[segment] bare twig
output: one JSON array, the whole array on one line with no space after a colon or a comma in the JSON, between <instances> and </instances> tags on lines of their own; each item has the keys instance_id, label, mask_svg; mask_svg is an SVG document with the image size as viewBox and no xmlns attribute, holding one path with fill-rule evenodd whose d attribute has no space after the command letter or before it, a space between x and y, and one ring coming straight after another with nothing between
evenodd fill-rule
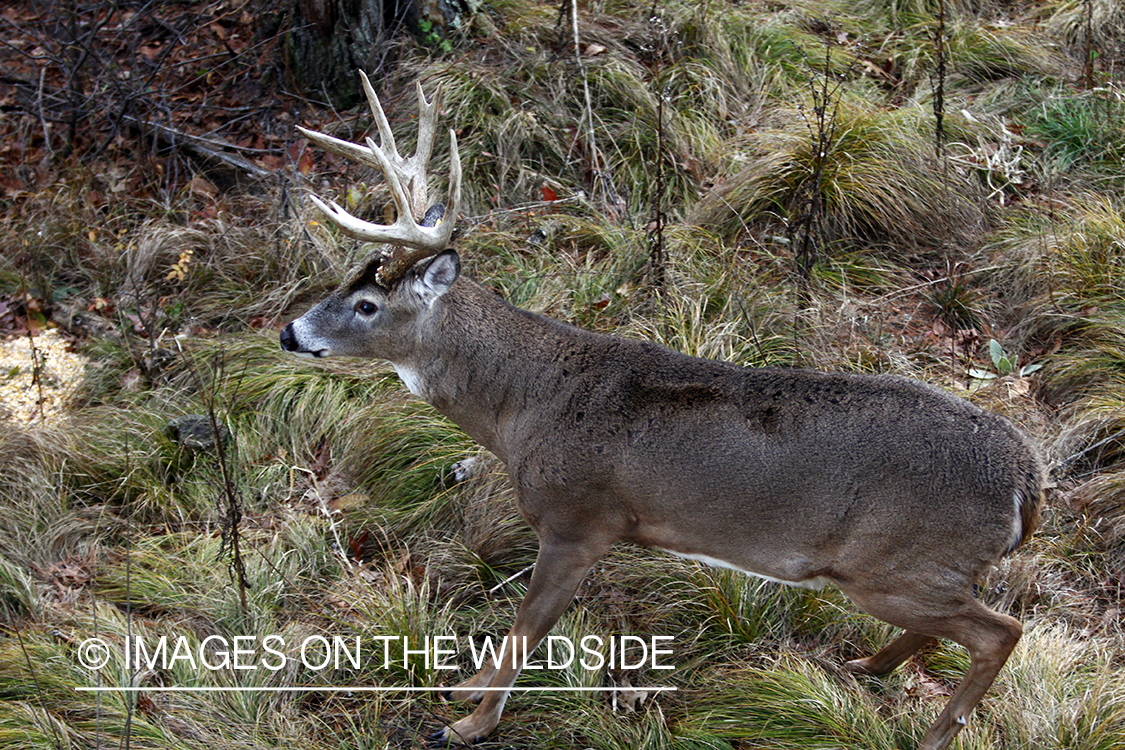
<instances>
[{"instance_id":1,"label":"bare twig","mask_svg":"<svg viewBox=\"0 0 1125 750\"><path fill-rule=\"evenodd\" d=\"M43 96L46 73L46 68L43 68L40 73L36 99L39 120L43 133L45 148L48 154L53 156L54 152L52 145L51 147L50 129L45 116L43 104Z\"/></svg>"},{"instance_id":2,"label":"bare twig","mask_svg":"<svg viewBox=\"0 0 1125 750\"><path fill-rule=\"evenodd\" d=\"M243 148L214 137L209 138L190 134L166 125L128 115L122 114L122 120L130 122L149 130L156 136L173 146L184 146L198 157L217 161L258 179L273 179L274 173L259 166L241 156L219 149L226 149L264 153L275 153L275 151Z\"/></svg>"},{"instance_id":3,"label":"bare twig","mask_svg":"<svg viewBox=\"0 0 1125 750\"><path fill-rule=\"evenodd\" d=\"M1107 437L1058 462L1052 470L1054 472L1058 472L1066 466L1089 453L1102 447L1114 441L1125 437L1125 430L1120 430Z\"/></svg>"},{"instance_id":4,"label":"bare twig","mask_svg":"<svg viewBox=\"0 0 1125 750\"><path fill-rule=\"evenodd\" d=\"M25 328L32 362L32 382L36 389L36 409L40 422L45 420L44 408L45 398L43 388L43 377L45 364L44 355L40 354L36 345L31 318L31 299L28 289L26 270L21 265L21 295L26 308L27 324Z\"/></svg>"},{"instance_id":5,"label":"bare twig","mask_svg":"<svg viewBox=\"0 0 1125 750\"><path fill-rule=\"evenodd\" d=\"M846 69L840 74L833 73L832 58L833 41L827 39L824 46L824 70L819 74L810 68L808 83L813 107L811 119L805 109L801 109L813 149L811 164L805 177L793 189L790 197L786 233L794 250L797 269L803 295L812 270L822 254L824 245L828 241L823 190L824 175L835 155L833 150L837 140L839 109L839 96L844 84L860 63L859 55L854 52Z\"/></svg>"},{"instance_id":6,"label":"bare twig","mask_svg":"<svg viewBox=\"0 0 1125 750\"><path fill-rule=\"evenodd\" d=\"M229 447L226 441L228 434L233 445L235 439L233 433L225 431L219 421L216 400L217 381L221 378L225 368L225 352L220 348L213 361L211 382L209 386L204 383L194 362L189 357L184 357L188 372L203 401L212 437L216 463L220 480L220 493L216 502L221 521L221 553L229 551L228 571L232 580L237 584L241 611L245 614L249 611L247 591L250 587L242 554L240 534L244 503L241 491L237 488L228 454ZM180 354L184 354L181 347Z\"/></svg>"},{"instance_id":7,"label":"bare twig","mask_svg":"<svg viewBox=\"0 0 1125 750\"><path fill-rule=\"evenodd\" d=\"M824 74L818 78L810 75L809 85L813 106L812 118L804 117L813 143L813 157L809 175L794 188L790 202L789 221L786 232L794 249L796 265L802 288L807 284L813 267L820 256L824 235L824 209L821 185L836 133L838 113L837 94L842 84L831 81L831 42L825 42Z\"/></svg>"},{"instance_id":8,"label":"bare twig","mask_svg":"<svg viewBox=\"0 0 1125 750\"><path fill-rule=\"evenodd\" d=\"M935 32L936 62L933 108L935 116L935 150L938 157L944 156L945 149L944 114L944 90L946 74L947 50L945 27L946 16L945 9L945 0L939 0L938 7L938 25Z\"/></svg>"},{"instance_id":9,"label":"bare twig","mask_svg":"<svg viewBox=\"0 0 1125 750\"><path fill-rule=\"evenodd\" d=\"M131 600L131 581L132 539L131 528L127 526L123 541L125 546L125 599L124 603L126 631L126 643L130 645L134 644L134 637ZM131 725L135 702L135 696L127 695L124 700L126 712L123 743L126 747L130 744L131 732ZM129 433L125 433L125 476L129 476L131 472L131 442ZM125 661L128 672L128 685L132 687L136 674L137 664L127 656Z\"/></svg>"},{"instance_id":10,"label":"bare twig","mask_svg":"<svg viewBox=\"0 0 1125 750\"><path fill-rule=\"evenodd\" d=\"M596 194L600 188L608 206L617 207L619 199L613 181L608 162L599 150L597 144L594 110L587 69L581 49L578 17L577 0L564 0L563 8L569 7L574 57L583 88L584 104L579 135L584 141L586 154L592 179L592 187Z\"/></svg>"},{"instance_id":11,"label":"bare twig","mask_svg":"<svg viewBox=\"0 0 1125 750\"><path fill-rule=\"evenodd\" d=\"M35 688L36 694L40 707L48 722L57 750L63 750L63 745L53 722L53 714L48 711L44 703L42 690L22 636L22 631L18 628L14 628L15 633L28 670Z\"/></svg>"},{"instance_id":12,"label":"bare twig","mask_svg":"<svg viewBox=\"0 0 1125 750\"><path fill-rule=\"evenodd\" d=\"M533 569L536 565L532 564L511 575L487 591L488 594L493 594L507 584L513 581Z\"/></svg>"},{"instance_id":13,"label":"bare twig","mask_svg":"<svg viewBox=\"0 0 1125 750\"><path fill-rule=\"evenodd\" d=\"M322 493L314 471L304 467L294 465L289 468L291 472L296 471L307 474L312 485L312 490L316 497L321 514L325 517L329 524L329 528L333 536L337 552L347 571L353 573L354 569L351 561L348 557L345 547L339 535L337 519L329 507Z\"/></svg>"},{"instance_id":14,"label":"bare twig","mask_svg":"<svg viewBox=\"0 0 1125 750\"><path fill-rule=\"evenodd\" d=\"M1093 0L1083 0L1084 8L1084 38L1082 87L1088 90L1094 88L1095 80L1092 20Z\"/></svg>"},{"instance_id":15,"label":"bare twig","mask_svg":"<svg viewBox=\"0 0 1125 750\"><path fill-rule=\"evenodd\" d=\"M650 262L653 273L653 285L656 290L661 290L665 283L665 244L664 231L666 216L663 207L666 157L664 135L664 99L662 76L664 54L667 46L668 29L664 21L657 14L657 0L654 0L650 16L650 24L654 29L654 63L655 67L653 78L656 100L656 133L655 184L652 195L652 218L647 238Z\"/></svg>"}]
</instances>

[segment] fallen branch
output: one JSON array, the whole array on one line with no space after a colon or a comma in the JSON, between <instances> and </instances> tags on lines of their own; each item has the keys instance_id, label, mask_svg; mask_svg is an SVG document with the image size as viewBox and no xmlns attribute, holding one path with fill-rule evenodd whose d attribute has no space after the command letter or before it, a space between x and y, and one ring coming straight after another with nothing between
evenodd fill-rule
<instances>
[{"instance_id":1,"label":"fallen branch","mask_svg":"<svg viewBox=\"0 0 1125 750\"><path fill-rule=\"evenodd\" d=\"M215 161L260 180L270 179L274 177L274 173L237 154L224 150L247 150L217 138L192 135L169 126L125 114L122 119L144 130L153 132L168 145L175 148L183 148L200 158Z\"/></svg>"}]
</instances>

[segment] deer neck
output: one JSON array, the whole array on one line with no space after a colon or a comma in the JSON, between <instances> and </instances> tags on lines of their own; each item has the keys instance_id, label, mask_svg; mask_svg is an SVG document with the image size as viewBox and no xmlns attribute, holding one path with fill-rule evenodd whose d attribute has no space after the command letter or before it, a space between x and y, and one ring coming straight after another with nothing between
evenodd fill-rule
<instances>
[{"instance_id":1,"label":"deer neck","mask_svg":"<svg viewBox=\"0 0 1125 750\"><path fill-rule=\"evenodd\" d=\"M532 406L549 401L557 373L560 353L571 349L578 330L512 306L490 290L463 276L440 301L434 315L427 321L415 352L405 361L394 366L408 389L459 425L468 435L507 462L513 434Z\"/></svg>"}]
</instances>

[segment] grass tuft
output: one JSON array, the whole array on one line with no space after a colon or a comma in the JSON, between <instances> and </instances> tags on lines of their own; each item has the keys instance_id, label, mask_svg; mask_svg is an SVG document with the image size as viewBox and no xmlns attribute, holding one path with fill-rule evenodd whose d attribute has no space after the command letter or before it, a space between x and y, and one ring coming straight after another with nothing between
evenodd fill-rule
<instances>
[{"instance_id":1,"label":"grass tuft","mask_svg":"<svg viewBox=\"0 0 1125 750\"><path fill-rule=\"evenodd\" d=\"M814 194L823 207L823 242L829 254L873 246L911 251L932 249L945 243L970 244L987 225L987 215L973 186L941 170L922 149L915 114L908 109L893 111L875 109L844 98L835 112L837 118L823 157L817 157L817 141L802 111L794 112L787 127L757 132L748 138L746 156L749 165L733 172L699 203L688 219L712 227L730 241L748 234L766 237L784 235L787 227L801 219L803 190Z\"/></svg>"}]
</instances>

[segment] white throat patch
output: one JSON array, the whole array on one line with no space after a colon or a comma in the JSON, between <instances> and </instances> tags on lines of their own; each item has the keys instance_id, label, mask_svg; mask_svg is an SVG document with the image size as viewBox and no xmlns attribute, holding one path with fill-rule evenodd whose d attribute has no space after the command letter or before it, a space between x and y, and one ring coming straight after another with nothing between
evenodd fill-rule
<instances>
[{"instance_id":1,"label":"white throat patch","mask_svg":"<svg viewBox=\"0 0 1125 750\"><path fill-rule=\"evenodd\" d=\"M422 380L420 374L412 368L402 365L392 363L396 372L410 393L418 397L423 397L422 390Z\"/></svg>"}]
</instances>

